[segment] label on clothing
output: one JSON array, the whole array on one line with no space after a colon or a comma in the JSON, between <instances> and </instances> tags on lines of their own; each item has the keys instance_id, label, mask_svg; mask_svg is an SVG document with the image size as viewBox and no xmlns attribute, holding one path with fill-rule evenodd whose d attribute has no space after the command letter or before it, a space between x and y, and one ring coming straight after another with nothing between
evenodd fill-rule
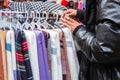
<instances>
[{"instance_id":1,"label":"label on clothing","mask_svg":"<svg viewBox=\"0 0 120 80\"><path fill-rule=\"evenodd\" d=\"M67 47L72 47L72 41L66 41L67 45Z\"/></svg>"},{"instance_id":2,"label":"label on clothing","mask_svg":"<svg viewBox=\"0 0 120 80\"><path fill-rule=\"evenodd\" d=\"M55 48L51 48L51 54L52 54L56 55L57 53L57 49Z\"/></svg>"},{"instance_id":3,"label":"label on clothing","mask_svg":"<svg viewBox=\"0 0 120 80\"><path fill-rule=\"evenodd\" d=\"M7 51L11 51L11 44L7 43L6 45L6 49Z\"/></svg>"}]
</instances>

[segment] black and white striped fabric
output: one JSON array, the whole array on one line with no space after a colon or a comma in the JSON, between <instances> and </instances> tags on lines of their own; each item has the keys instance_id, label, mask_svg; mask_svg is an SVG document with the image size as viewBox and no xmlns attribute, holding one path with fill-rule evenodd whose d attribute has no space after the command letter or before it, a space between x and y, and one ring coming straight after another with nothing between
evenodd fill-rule
<instances>
[{"instance_id":1,"label":"black and white striped fabric","mask_svg":"<svg viewBox=\"0 0 120 80\"><path fill-rule=\"evenodd\" d=\"M9 6L11 10L12 11L16 11L23 12L27 11L26 6L26 1L25 3L15 2L11 2L10 1Z\"/></svg>"},{"instance_id":2,"label":"black and white striped fabric","mask_svg":"<svg viewBox=\"0 0 120 80\"><path fill-rule=\"evenodd\" d=\"M47 2L38 1L36 2L23 2L25 3L17 2L11 2L10 5L9 5L11 10L14 11L29 11L27 12L32 11L37 11L44 12L42 11L49 12L55 12L59 13L57 12L66 10L66 8L58 4Z\"/></svg>"},{"instance_id":3,"label":"black and white striped fabric","mask_svg":"<svg viewBox=\"0 0 120 80\"><path fill-rule=\"evenodd\" d=\"M45 11L45 7L43 6L43 2L42 1L39 1L35 2L28 2L26 3L26 7L28 11L38 11L42 12Z\"/></svg>"},{"instance_id":4,"label":"black and white striped fabric","mask_svg":"<svg viewBox=\"0 0 120 80\"><path fill-rule=\"evenodd\" d=\"M48 2L44 2L43 4L46 9L47 12L56 12L60 10L66 10L66 8L58 4Z\"/></svg>"}]
</instances>

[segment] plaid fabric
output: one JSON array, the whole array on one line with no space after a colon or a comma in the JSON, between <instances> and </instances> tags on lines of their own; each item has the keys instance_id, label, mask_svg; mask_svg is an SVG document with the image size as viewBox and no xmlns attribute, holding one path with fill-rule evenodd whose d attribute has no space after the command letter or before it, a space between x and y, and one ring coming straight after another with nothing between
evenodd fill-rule
<instances>
[{"instance_id":1,"label":"plaid fabric","mask_svg":"<svg viewBox=\"0 0 120 80\"><path fill-rule=\"evenodd\" d=\"M62 11L66 10L66 8L58 4L48 2L44 2L43 5L45 7L45 11L48 12L57 12L58 14L58 11Z\"/></svg>"},{"instance_id":2,"label":"plaid fabric","mask_svg":"<svg viewBox=\"0 0 120 80\"><path fill-rule=\"evenodd\" d=\"M13 11L19 11L23 12L28 11L28 12L33 11L37 11L44 12L42 11L49 12L57 12L58 13L60 11L64 12L62 11L66 10L66 8L58 4L47 2L38 1L36 2L23 2L25 3L17 2L10 2L9 7L10 5L10 9Z\"/></svg>"},{"instance_id":3,"label":"plaid fabric","mask_svg":"<svg viewBox=\"0 0 120 80\"><path fill-rule=\"evenodd\" d=\"M24 32L19 30L19 31L16 32L16 44L15 42L16 50L16 58L17 62L16 60L17 64L17 80L33 80L33 77L31 68L29 56L28 51L28 47Z\"/></svg>"},{"instance_id":4,"label":"plaid fabric","mask_svg":"<svg viewBox=\"0 0 120 80\"><path fill-rule=\"evenodd\" d=\"M45 11L45 7L43 6L43 2L39 1L35 2L28 2L26 3L26 7L29 12L32 11L36 11L36 10L41 12Z\"/></svg>"}]
</instances>

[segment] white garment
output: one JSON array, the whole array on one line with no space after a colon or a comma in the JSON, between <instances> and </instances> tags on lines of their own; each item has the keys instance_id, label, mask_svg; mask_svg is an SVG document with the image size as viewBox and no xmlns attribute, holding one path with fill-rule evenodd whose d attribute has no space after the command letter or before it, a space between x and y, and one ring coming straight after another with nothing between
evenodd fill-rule
<instances>
[{"instance_id":1,"label":"white garment","mask_svg":"<svg viewBox=\"0 0 120 80\"><path fill-rule=\"evenodd\" d=\"M12 56L12 61L13 67L14 79L15 80L17 79L17 73L16 68L17 70L16 63L16 57L15 44L15 35L13 30L11 30L11 44Z\"/></svg>"},{"instance_id":2,"label":"white garment","mask_svg":"<svg viewBox=\"0 0 120 80\"><path fill-rule=\"evenodd\" d=\"M57 48L56 46L57 50L57 57L58 65L57 63L58 67L58 77L59 79L57 80L63 80L62 72L62 68L61 57L60 45L60 41L59 34L61 31L54 30L58 33L57 34L55 40L56 38L56 44Z\"/></svg>"},{"instance_id":3,"label":"white garment","mask_svg":"<svg viewBox=\"0 0 120 80\"><path fill-rule=\"evenodd\" d=\"M68 60L70 68L71 78L71 80L78 80L78 78L79 66L77 57L75 48L72 36L71 31L67 28L63 28L64 34L65 32L66 42L67 48Z\"/></svg>"},{"instance_id":4,"label":"white garment","mask_svg":"<svg viewBox=\"0 0 120 80\"><path fill-rule=\"evenodd\" d=\"M48 54L51 56L49 56L51 59L51 77L52 79L50 80L59 80L59 76L58 67L58 59L57 48L57 44L56 44L58 41L57 42L58 38L57 40L58 36L57 38L57 32L52 30L44 30L50 34L50 39L48 41ZM58 42L58 44L59 44L59 43Z\"/></svg>"},{"instance_id":5,"label":"white garment","mask_svg":"<svg viewBox=\"0 0 120 80\"><path fill-rule=\"evenodd\" d=\"M14 80L13 69L13 63L12 56L11 43L11 31L8 31L6 35L6 48L7 58L7 62L8 76L8 80Z\"/></svg>"},{"instance_id":6,"label":"white garment","mask_svg":"<svg viewBox=\"0 0 120 80\"><path fill-rule=\"evenodd\" d=\"M40 80L40 78L39 73L40 75L39 71L38 58L37 47L36 36L34 32L26 30L24 30L25 34L28 44L28 50L30 58L31 65L33 76L33 80Z\"/></svg>"}]
</instances>

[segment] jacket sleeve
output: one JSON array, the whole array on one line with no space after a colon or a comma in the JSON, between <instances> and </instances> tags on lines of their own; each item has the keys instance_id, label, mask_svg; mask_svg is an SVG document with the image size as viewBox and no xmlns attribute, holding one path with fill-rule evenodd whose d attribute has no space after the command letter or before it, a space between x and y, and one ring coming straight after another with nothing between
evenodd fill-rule
<instances>
[{"instance_id":1,"label":"jacket sleeve","mask_svg":"<svg viewBox=\"0 0 120 80\"><path fill-rule=\"evenodd\" d=\"M82 22L84 23L85 15L85 10L83 10L77 9L77 11L76 18L77 18Z\"/></svg>"},{"instance_id":2,"label":"jacket sleeve","mask_svg":"<svg viewBox=\"0 0 120 80\"><path fill-rule=\"evenodd\" d=\"M84 54L91 62L100 63L115 63L120 62L120 41L119 43L120 39L120 30L117 26L116 28L115 25L108 21L104 21L106 22L100 23L97 25L96 26L95 32L90 32L84 25L80 26L77 27L74 32L73 32L76 37L76 39L81 48L81 50Z\"/></svg>"}]
</instances>

